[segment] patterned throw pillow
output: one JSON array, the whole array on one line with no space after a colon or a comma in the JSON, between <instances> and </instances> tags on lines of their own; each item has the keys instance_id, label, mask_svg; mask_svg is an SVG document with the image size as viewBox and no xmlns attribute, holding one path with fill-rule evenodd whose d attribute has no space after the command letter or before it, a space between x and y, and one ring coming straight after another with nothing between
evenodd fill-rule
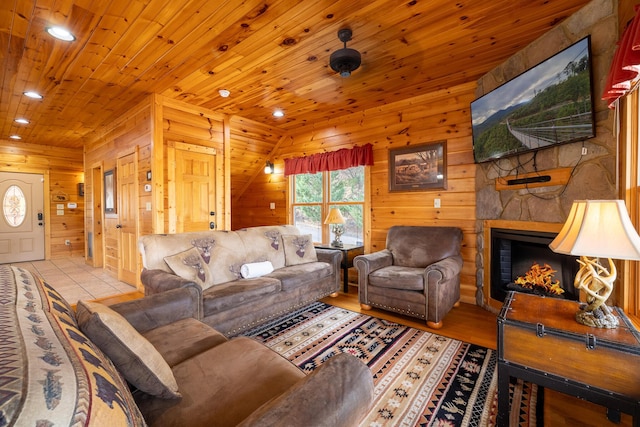
<instances>
[{"instance_id":1,"label":"patterned throw pillow","mask_svg":"<svg viewBox=\"0 0 640 427\"><path fill-rule=\"evenodd\" d=\"M167 264L173 271L178 276L188 280L192 280L204 289L207 289L212 286L212 282L209 269L196 246L187 250L171 256L164 257L164 259Z\"/></svg>"},{"instance_id":2,"label":"patterned throw pillow","mask_svg":"<svg viewBox=\"0 0 640 427\"><path fill-rule=\"evenodd\" d=\"M139 333L133 327L125 318L107 306L99 303L86 301L79 301L77 305L77 320L81 330L109 357L120 372L129 382L140 390L152 395L164 398L179 398L178 386L170 367L153 345Z\"/></svg>"},{"instance_id":3,"label":"patterned throw pillow","mask_svg":"<svg viewBox=\"0 0 640 427\"><path fill-rule=\"evenodd\" d=\"M311 262L317 261L317 255L313 243L312 234L306 235L282 235L285 257L285 262L286 266L291 266Z\"/></svg>"}]
</instances>

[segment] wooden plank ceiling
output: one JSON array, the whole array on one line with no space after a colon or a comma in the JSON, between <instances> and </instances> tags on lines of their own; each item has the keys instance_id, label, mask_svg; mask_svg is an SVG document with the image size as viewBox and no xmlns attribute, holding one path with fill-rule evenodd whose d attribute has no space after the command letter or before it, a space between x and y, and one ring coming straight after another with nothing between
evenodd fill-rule
<instances>
[{"instance_id":1,"label":"wooden plank ceiling","mask_svg":"<svg viewBox=\"0 0 640 427\"><path fill-rule=\"evenodd\" d=\"M235 1L184 0L1 0L0 9L0 141L14 134L22 137L23 142L79 149L95 128L119 116L150 93L156 93L280 129L283 134L349 112L363 110L465 82L474 81L584 5L589 0L369 0L337 1L259 0ZM329 54L343 46L336 34L343 26L353 29L353 39L347 46L362 52L362 66L348 78L342 78L329 68ZM45 26L64 25L78 38L73 42L57 41L45 33ZM36 102L22 95L27 90L40 91L45 99ZM271 113L279 107L287 114L277 120ZM231 97L220 98L218 89L229 89ZM29 125L15 124L16 117L29 119Z\"/></svg>"}]
</instances>

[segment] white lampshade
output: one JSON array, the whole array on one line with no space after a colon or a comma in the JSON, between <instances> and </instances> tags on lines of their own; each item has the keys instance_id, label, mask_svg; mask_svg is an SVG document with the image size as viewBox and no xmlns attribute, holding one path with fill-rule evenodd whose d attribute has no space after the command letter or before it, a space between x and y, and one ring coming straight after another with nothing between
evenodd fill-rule
<instances>
[{"instance_id":1,"label":"white lampshade","mask_svg":"<svg viewBox=\"0 0 640 427\"><path fill-rule=\"evenodd\" d=\"M343 224L346 222L339 209L334 207L335 208L331 208L329 213L324 222L324 224Z\"/></svg>"},{"instance_id":2,"label":"white lampshade","mask_svg":"<svg viewBox=\"0 0 640 427\"><path fill-rule=\"evenodd\" d=\"M582 200L574 202L568 217L559 234L548 246L555 252L569 255L632 260L640 260L640 237L631 222L623 200Z\"/></svg>"}]
</instances>

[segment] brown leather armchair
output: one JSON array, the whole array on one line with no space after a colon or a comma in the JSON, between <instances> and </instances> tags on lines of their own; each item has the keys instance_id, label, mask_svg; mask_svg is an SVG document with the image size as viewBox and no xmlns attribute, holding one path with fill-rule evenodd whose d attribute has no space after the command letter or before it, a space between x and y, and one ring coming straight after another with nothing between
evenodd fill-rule
<instances>
[{"instance_id":1,"label":"brown leather armchair","mask_svg":"<svg viewBox=\"0 0 640 427\"><path fill-rule=\"evenodd\" d=\"M442 327L442 320L451 308L459 304L460 292L460 274L463 262L460 252L463 231L455 227L403 226L393 226L388 231L385 250L354 257L354 264L359 274L359 299L362 309L367 310L375 307L426 320L426 325L437 330Z\"/></svg>"}]
</instances>

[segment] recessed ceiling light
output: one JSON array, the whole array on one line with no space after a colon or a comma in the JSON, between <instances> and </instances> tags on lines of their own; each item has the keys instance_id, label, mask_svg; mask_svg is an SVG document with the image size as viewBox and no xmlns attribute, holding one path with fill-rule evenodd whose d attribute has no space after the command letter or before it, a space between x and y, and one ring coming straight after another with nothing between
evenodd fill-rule
<instances>
[{"instance_id":1,"label":"recessed ceiling light","mask_svg":"<svg viewBox=\"0 0 640 427\"><path fill-rule=\"evenodd\" d=\"M283 111L278 109L273 112L273 116L276 117L282 117L284 116L284 112Z\"/></svg>"},{"instance_id":2,"label":"recessed ceiling light","mask_svg":"<svg viewBox=\"0 0 640 427\"><path fill-rule=\"evenodd\" d=\"M225 89L220 89L219 91L219 95L224 98L226 98L230 96L230 91Z\"/></svg>"},{"instance_id":3,"label":"recessed ceiling light","mask_svg":"<svg viewBox=\"0 0 640 427\"><path fill-rule=\"evenodd\" d=\"M68 30L62 27L57 26L53 26L51 27L47 27L46 30L50 35L60 40L67 41L73 41L75 40L75 36Z\"/></svg>"},{"instance_id":4,"label":"recessed ceiling light","mask_svg":"<svg viewBox=\"0 0 640 427\"><path fill-rule=\"evenodd\" d=\"M22 124L28 124L30 123L27 119L21 118L17 118L19 119L15 119L15 122Z\"/></svg>"},{"instance_id":5,"label":"recessed ceiling light","mask_svg":"<svg viewBox=\"0 0 640 427\"><path fill-rule=\"evenodd\" d=\"M16 140L21 140L22 138L18 135L12 135L8 138Z\"/></svg>"},{"instance_id":6,"label":"recessed ceiling light","mask_svg":"<svg viewBox=\"0 0 640 427\"><path fill-rule=\"evenodd\" d=\"M36 99L43 99L43 96L40 94L34 91L27 91L22 93L29 98Z\"/></svg>"}]
</instances>

